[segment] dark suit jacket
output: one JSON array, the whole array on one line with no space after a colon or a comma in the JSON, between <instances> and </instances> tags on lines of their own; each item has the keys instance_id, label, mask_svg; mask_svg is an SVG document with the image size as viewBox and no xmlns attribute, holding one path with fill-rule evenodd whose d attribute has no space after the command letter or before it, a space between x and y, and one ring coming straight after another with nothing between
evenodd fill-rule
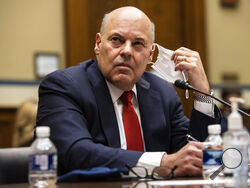
<instances>
[{"instance_id":1,"label":"dark suit jacket","mask_svg":"<svg viewBox=\"0 0 250 188\"><path fill-rule=\"evenodd\" d=\"M118 126L112 101L109 91L104 78L98 69L97 62L93 60L89 60L76 66L54 72L46 77L41 83L39 90L39 105L37 119L37 126L50 126L51 130L51 138L58 150L59 162L59 167L58 171L59 175L74 169L85 169L100 166L115 168L126 171L125 163L133 167L143 153L135 151L124 150L120 148L120 142ZM180 100L172 85L150 73L145 72L136 85L137 89L142 126L146 151L165 151L168 153L174 153L187 143L185 136L188 133L200 140L204 140L207 135L207 125L220 122L220 114L217 107L215 111L216 118L211 118L193 109L191 120L185 117L182 111Z\"/></svg>"}]
</instances>

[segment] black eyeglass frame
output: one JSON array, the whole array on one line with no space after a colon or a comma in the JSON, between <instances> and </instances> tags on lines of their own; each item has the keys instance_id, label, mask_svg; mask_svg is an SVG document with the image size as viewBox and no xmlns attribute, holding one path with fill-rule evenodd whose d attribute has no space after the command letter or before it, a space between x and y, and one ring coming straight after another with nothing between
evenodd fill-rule
<instances>
[{"instance_id":1,"label":"black eyeglass frame","mask_svg":"<svg viewBox=\"0 0 250 188\"><path fill-rule=\"evenodd\" d=\"M130 171L135 175L136 175L136 177L140 179L144 178L146 179L150 178L148 179L161 180L168 180L174 178L175 178L174 171L179 167L176 165L172 168L165 166L158 166L154 168L151 174L149 174L147 168L143 167L145 166L140 166L130 167L129 165L125 165L128 169ZM153 175L157 169L159 169L160 168L167 168L171 169L170 173L166 176L162 177L163 176L156 177ZM142 176L137 173L132 169L136 167L137 168L141 168L145 170L146 174L145 176Z\"/></svg>"}]
</instances>

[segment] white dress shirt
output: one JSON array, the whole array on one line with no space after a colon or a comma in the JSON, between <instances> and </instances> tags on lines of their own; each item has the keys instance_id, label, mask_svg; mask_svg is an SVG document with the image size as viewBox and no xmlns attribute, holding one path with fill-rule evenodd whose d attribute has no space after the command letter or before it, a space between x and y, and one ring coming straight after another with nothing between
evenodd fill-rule
<instances>
[{"instance_id":1,"label":"white dress shirt","mask_svg":"<svg viewBox=\"0 0 250 188\"><path fill-rule=\"evenodd\" d=\"M124 91L116 87L112 84L106 80L107 85L110 92L118 124L120 137L121 148L123 149L127 149L127 147L125 133L123 125L122 114L123 105L119 98L122 94ZM155 167L160 165L162 157L166 152L147 152L144 144L144 153L140 158L138 161L137 166L145 166L148 168L149 172ZM213 106L214 104L209 103L205 103L197 101L194 101L194 108L199 111L212 117L213 117L214 113L213 110ZM135 111L138 117L140 125L141 125L140 111L137 96L137 91L135 85L132 90L133 92L132 103ZM141 127L142 136L143 138L143 132ZM143 139L143 145L144 143L144 137Z\"/></svg>"}]
</instances>

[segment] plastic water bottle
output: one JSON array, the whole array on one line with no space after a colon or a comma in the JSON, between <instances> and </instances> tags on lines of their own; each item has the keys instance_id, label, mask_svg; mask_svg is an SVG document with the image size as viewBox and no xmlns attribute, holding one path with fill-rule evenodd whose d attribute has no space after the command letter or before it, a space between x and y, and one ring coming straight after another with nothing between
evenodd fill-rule
<instances>
[{"instance_id":1,"label":"plastic water bottle","mask_svg":"<svg viewBox=\"0 0 250 188\"><path fill-rule=\"evenodd\" d=\"M236 160L243 160L238 162L240 165L236 168L231 169L229 168L225 168L223 172L225 177L227 180L227 187L234 187L247 188L248 186L248 164L249 158L248 154L249 140L249 135L247 131L243 128L243 124L241 115L239 114L237 110L238 106L238 102L244 102L242 99L238 98L232 98L234 97L230 98L230 99L232 103L232 113L229 115L228 120L228 131L223 134L223 149L224 151L228 149L229 148L234 148L238 150L241 154L242 158ZM235 160L232 155L232 158L227 160L232 160L232 165L235 161Z\"/></svg>"},{"instance_id":2,"label":"plastic water bottle","mask_svg":"<svg viewBox=\"0 0 250 188\"><path fill-rule=\"evenodd\" d=\"M219 124L215 124L213 125L209 125L208 127L208 131L209 135L203 144L203 178L205 179L209 179L211 174L215 171L220 167L222 163L221 162L222 147L223 140L222 142L222 138L220 135L221 131L221 127Z\"/></svg>"},{"instance_id":3,"label":"plastic water bottle","mask_svg":"<svg viewBox=\"0 0 250 188\"><path fill-rule=\"evenodd\" d=\"M54 187L56 183L57 177L57 152L56 148L49 138L50 134L50 128L48 127L42 126L36 128L36 135L37 137L35 141L31 144L32 153L29 157L29 182L31 186L38 187Z\"/></svg>"}]
</instances>

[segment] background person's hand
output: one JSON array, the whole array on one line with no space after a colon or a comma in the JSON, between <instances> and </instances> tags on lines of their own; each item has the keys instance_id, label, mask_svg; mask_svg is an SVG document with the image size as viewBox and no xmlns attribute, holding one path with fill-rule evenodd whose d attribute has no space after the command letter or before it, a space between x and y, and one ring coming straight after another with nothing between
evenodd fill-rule
<instances>
[{"instance_id":1,"label":"background person's hand","mask_svg":"<svg viewBox=\"0 0 250 188\"><path fill-rule=\"evenodd\" d=\"M195 51L193 51L187 48L183 47L180 48L173 52L171 59L176 63L175 70L185 71L186 72L188 76L188 80L189 84L198 89L203 91L207 93L210 93L210 88L202 63L199 53Z\"/></svg>"},{"instance_id":2,"label":"background person's hand","mask_svg":"<svg viewBox=\"0 0 250 188\"><path fill-rule=\"evenodd\" d=\"M192 142L194 141L190 142L182 148L177 152L173 154L166 154L162 157L161 166L167 166L172 168L176 165L179 167L174 171L175 176L197 176L202 174L202 154L203 156L202 149L202 143L198 142Z\"/></svg>"}]
</instances>

